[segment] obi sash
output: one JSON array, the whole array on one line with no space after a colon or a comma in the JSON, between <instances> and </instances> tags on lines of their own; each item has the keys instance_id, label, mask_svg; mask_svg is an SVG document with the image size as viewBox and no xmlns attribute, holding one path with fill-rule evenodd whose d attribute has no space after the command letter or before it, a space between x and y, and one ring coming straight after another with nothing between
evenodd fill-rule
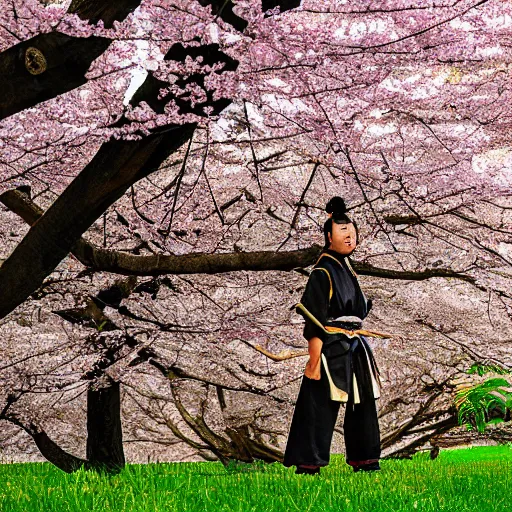
<instances>
[{"instance_id":1,"label":"obi sash","mask_svg":"<svg viewBox=\"0 0 512 512\"><path fill-rule=\"evenodd\" d=\"M325 327L308 311L303 304L297 303L296 308L301 310L306 316L324 331L324 338L322 346L321 359L329 382L331 399L336 401L347 402L350 392L354 390L354 403L360 403L360 398L357 380L352 364L353 354L356 348L361 344L364 351L370 373L374 398L379 398L381 385L380 373L372 352L371 348L362 333L367 336L384 337L391 337L384 333L362 330L362 321L359 317L350 316L340 317L335 319L329 318Z\"/></svg>"}]
</instances>

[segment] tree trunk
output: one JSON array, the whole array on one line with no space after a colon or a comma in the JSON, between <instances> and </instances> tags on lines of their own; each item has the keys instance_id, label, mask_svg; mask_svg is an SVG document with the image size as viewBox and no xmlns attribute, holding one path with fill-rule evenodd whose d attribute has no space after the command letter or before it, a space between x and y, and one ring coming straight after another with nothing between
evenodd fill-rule
<instances>
[{"instance_id":1,"label":"tree trunk","mask_svg":"<svg viewBox=\"0 0 512 512\"><path fill-rule=\"evenodd\" d=\"M120 384L106 376L89 387L87 397L87 429L88 433L86 453L90 469L103 470L115 473L120 471L125 465L122 436L120 393Z\"/></svg>"}]
</instances>

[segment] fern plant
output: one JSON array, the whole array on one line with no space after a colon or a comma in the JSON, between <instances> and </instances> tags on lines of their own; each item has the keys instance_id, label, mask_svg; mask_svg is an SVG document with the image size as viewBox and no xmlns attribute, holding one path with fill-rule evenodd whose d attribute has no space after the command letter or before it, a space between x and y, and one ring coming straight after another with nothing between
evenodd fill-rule
<instances>
[{"instance_id":1,"label":"fern plant","mask_svg":"<svg viewBox=\"0 0 512 512\"><path fill-rule=\"evenodd\" d=\"M475 374L481 376L487 373L492 372L498 374L512 374L512 370L507 370L498 365L494 364L487 365L480 363L475 363L465 372L468 374Z\"/></svg>"},{"instance_id":2,"label":"fern plant","mask_svg":"<svg viewBox=\"0 0 512 512\"><path fill-rule=\"evenodd\" d=\"M476 363L466 373L475 375L476 379L471 379L477 383L463 386L455 394L454 402L458 412L458 421L460 425L466 424L467 430L471 430L476 426L478 432L482 433L487 425L504 421L503 418L488 419L491 410L498 410L504 416L512 410L512 372L495 365L485 365ZM507 377L500 376L507 375Z\"/></svg>"}]
</instances>

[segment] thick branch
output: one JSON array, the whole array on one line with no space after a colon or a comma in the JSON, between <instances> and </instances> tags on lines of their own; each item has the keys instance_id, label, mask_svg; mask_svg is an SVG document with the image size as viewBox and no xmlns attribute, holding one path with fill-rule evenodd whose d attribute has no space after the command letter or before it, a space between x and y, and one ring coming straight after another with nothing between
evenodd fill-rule
<instances>
[{"instance_id":1,"label":"thick branch","mask_svg":"<svg viewBox=\"0 0 512 512\"><path fill-rule=\"evenodd\" d=\"M52 32L38 35L20 43L0 53L0 120L40 103L72 90L86 83L85 74L94 60L105 51L111 43L111 39L99 37L77 38L57 32ZM140 4L140 0L119 0L115 2L105 2L101 0L74 0L67 12L76 14L83 19L89 19L92 24L102 19L106 28L110 28L115 20L121 21Z\"/></svg>"},{"instance_id":2,"label":"thick branch","mask_svg":"<svg viewBox=\"0 0 512 512\"><path fill-rule=\"evenodd\" d=\"M321 247L315 244L308 248L286 252L264 251L225 253L221 254L197 253L176 256L172 255L134 255L122 252L97 248L81 237L71 251L76 258L85 265L99 271L105 271L125 275L151 275L172 274L215 273L245 270L250 271L287 270L306 267L314 263L318 256ZM381 268L360 262L353 262L353 266L358 274L392 279L415 280L423 280L435 277L453 277L472 282L475 278L447 269L432 268L421 271L399 271ZM19 190L11 190L0 195L0 201L29 224L34 224L43 214L43 210L38 206L24 193Z\"/></svg>"},{"instance_id":3,"label":"thick branch","mask_svg":"<svg viewBox=\"0 0 512 512\"><path fill-rule=\"evenodd\" d=\"M76 457L60 448L47 434L44 430L33 424L27 426L14 415L10 414L0 416L0 420L3 419L21 428L32 437L42 455L50 462L60 469L70 474L83 466L88 467L88 461Z\"/></svg>"},{"instance_id":4,"label":"thick branch","mask_svg":"<svg viewBox=\"0 0 512 512\"><path fill-rule=\"evenodd\" d=\"M110 39L99 37L78 38L55 32L39 35L16 45L8 49L0 54L0 87L2 91L0 98L0 120L81 86L87 82L85 74L94 60L103 53L111 43Z\"/></svg>"},{"instance_id":5,"label":"thick branch","mask_svg":"<svg viewBox=\"0 0 512 512\"><path fill-rule=\"evenodd\" d=\"M93 61L104 52L111 42L108 38L93 37L85 38L74 38L58 32L49 32L21 42L0 54L0 88L2 92L0 99L0 120L83 85L87 81L84 76ZM102 19L105 28L112 28L114 21L122 21L140 5L141 0L117 0L113 3L100 0L73 0L67 13L75 14L83 20L89 20L89 24L96 24ZM236 29L243 32L247 25L246 21L233 13L231 0L198 0L201 5L212 5L213 12ZM262 0L263 11L279 4L282 12L298 6L301 0Z\"/></svg>"},{"instance_id":6,"label":"thick branch","mask_svg":"<svg viewBox=\"0 0 512 512\"><path fill-rule=\"evenodd\" d=\"M421 271L402 271L387 269L383 269L364 262L353 263L354 268L358 274L390 279L409 280L424 280L435 277L454 278L460 279L472 283L476 282L475 278L460 272L457 272L448 268L427 268Z\"/></svg>"},{"instance_id":7,"label":"thick branch","mask_svg":"<svg viewBox=\"0 0 512 512\"><path fill-rule=\"evenodd\" d=\"M247 21L235 14L232 9L234 2L231 0L198 0L199 3L204 6L211 5L213 14L219 17L242 33L248 25ZM300 0L262 0L261 5L263 13L264 12L279 5L281 13L297 7L300 5Z\"/></svg>"},{"instance_id":8,"label":"thick branch","mask_svg":"<svg viewBox=\"0 0 512 512\"><path fill-rule=\"evenodd\" d=\"M212 5L212 13L219 17L239 31L243 32L249 23L246 20L236 15L233 11L233 2L230 0L197 0L203 6Z\"/></svg>"},{"instance_id":9,"label":"thick branch","mask_svg":"<svg viewBox=\"0 0 512 512\"><path fill-rule=\"evenodd\" d=\"M103 20L105 28L112 28L114 21L122 21L141 4L141 0L117 0L114 2L107 2L99 0L73 0L67 12L77 14L83 20L89 20L89 24L97 24L99 20Z\"/></svg>"},{"instance_id":10,"label":"thick branch","mask_svg":"<svg viewBox=\"0 0 512 512\"><path fill-rule=\"evenodd\" d=\"M76 457L60 448L54 441L49 438L45 431L41 430L32 434L34 441L42 455L50 462L60 469L68 473L76 471L83 466L87 469L89 468L88 461Z\"/></svg>"}]
</instances>

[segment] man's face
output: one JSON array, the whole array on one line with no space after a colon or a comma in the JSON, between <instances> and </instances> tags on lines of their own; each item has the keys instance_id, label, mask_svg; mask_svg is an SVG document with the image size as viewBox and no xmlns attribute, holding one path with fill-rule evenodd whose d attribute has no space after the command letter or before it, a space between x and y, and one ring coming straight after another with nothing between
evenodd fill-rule
<instances>
[{"instance_id":1,"label":"man's face","mask_svg":"<svg viewBox=\"0 0 512 512\"><path fill-rule=\"evenodd\" d=\"M332 234L328 233L330 244L329 248L341 254L350 254L356 249L356 230L353 223L345 224L337 224L333 221L332 226Z\"/></svg>"}]
</instances>

